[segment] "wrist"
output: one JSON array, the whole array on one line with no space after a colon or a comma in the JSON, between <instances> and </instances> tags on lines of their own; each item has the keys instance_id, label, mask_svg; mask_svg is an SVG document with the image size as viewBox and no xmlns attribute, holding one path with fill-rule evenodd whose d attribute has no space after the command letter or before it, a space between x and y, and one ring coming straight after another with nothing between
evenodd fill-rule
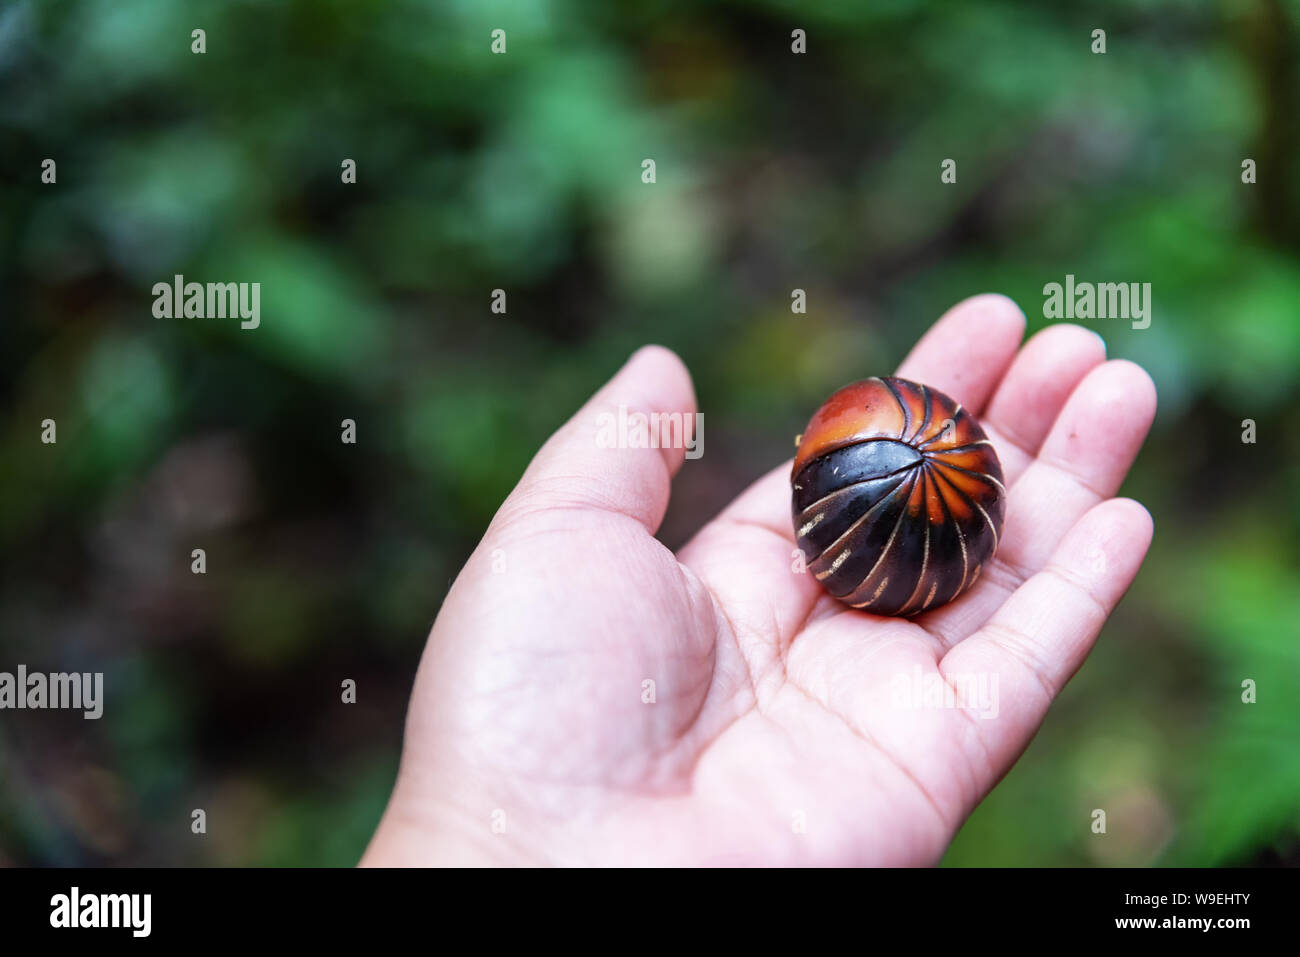
<instances>
[{"instance_id":1,"label":"wrist","mask_svg":"<svg viewBox=\"0 0 1300 957\"><path fill-rule=\"evenodd\" d=\"M493 831L491 815L478 819L455 808L439 805L426 799L415 799L403 794L399 783L377 828L358 865L362 867L507 867L544 865L546 861L518 846L508 834Z\"/></svg>"}]
</instances>

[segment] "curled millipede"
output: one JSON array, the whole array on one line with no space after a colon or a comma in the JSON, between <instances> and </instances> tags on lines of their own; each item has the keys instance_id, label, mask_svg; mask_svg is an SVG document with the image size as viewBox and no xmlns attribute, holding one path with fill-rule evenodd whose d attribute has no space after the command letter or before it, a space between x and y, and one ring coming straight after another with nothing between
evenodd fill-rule
<instances>
[{"instance_id":1,"label":"curled millipede","mask_svg":"<svg viewBox=\"0 0 1300 957\"><path fill-rule=\"evenodd\" d=\"M848 385L834 393L817 411L801 436L791 475L794 531L810 572L831 595L850 606L883 615L911 616L947 603L967 589L996 550L1004 519L1006 494L999 457L981 427L959 404L935 389L896 377L876 377Z\"/></svg>"}]
</instances>

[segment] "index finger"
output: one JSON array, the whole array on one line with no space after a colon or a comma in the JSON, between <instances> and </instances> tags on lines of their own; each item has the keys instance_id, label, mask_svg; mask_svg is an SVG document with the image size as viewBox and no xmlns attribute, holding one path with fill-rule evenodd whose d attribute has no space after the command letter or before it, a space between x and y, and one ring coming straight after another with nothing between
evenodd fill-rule
<instances>
[{"instance_id":1,"label":"index finger","mask_svg":"<svg viewBox=\"0 0 1300 957\"><path fill-rule=\"evenodd\" d=\"M951 308L926 332L899 366L898 376L935 388L951 397L974 415L979 415L1014 358L1024 334L1026 323L1025 315L1011 299L997 294L982 294L964 300Z\"/></svg>"}]
</instances>

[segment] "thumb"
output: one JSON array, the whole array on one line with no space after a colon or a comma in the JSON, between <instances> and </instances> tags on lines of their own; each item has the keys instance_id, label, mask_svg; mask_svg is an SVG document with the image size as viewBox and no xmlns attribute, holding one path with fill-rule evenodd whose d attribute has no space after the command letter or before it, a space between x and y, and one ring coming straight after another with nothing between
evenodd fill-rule
<instances>
[{"instance_id":1,"label":"thumb","mask_svg":"<svg viewBox=\"0 0 1300 957\"><path fill-rule=\"evenodd\" d=\"M661 346L645 346L633 354L623 367L542 447L503 506L497 520L511 521L523 514L555 509L573 509L620 514L633 518L652 534L658 529L668 505L671 479L680 467L688 447L695 447L701 436L696 433L696 401L689 372L676 354Z\"/></svg>"}]
</instances>

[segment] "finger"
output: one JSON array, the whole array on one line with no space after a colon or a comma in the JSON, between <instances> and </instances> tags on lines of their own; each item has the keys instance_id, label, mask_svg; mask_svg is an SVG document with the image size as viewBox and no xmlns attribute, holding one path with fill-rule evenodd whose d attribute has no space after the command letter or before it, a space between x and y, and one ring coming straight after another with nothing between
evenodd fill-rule
<instances>
[{"instance_id":1,"label":"finger","mask_svg":"<svg viewBox=\"0 0 1300 957\"><path fill-rule=\"evenodd\" d=\"M979 415L1014 356L1023 336L1026 322L1024 315L1012 300L997 294L984 294L967 299L948 310L917 343L898 368L897 375L934 388L948 395L974 415Z\"/></svg>"},{"instance_id":2,"label":"finger","mask_svg":"<svg viewBox=\"0 0 1300 957\"><path fill-rule=\"evenodd\" d=\"M681 465L688 445L694 440L696 401L689 373L676 354L658 345L638 349L621 370L551 437L534 458L500 512L498 520L515 520L519 515L543 510L572 509L627 515L653 533L657 530L668 505L671 479Z\"/></svg>"},{"instance_id":3,"label":"finger","mask_svg":"<svg viewBox=\"0 0 1300 957\"><path fill-rule=\"evenodd\" d=\"M995 717L984 721L968 710L954 710L954 720L962 721L961 740L973 767L986 766L989 787L1025 749L1054 698L1084 661L1105 621L1132 582L1151 542L1153 527L1148 511L1130 499L1111 499L1088 511L1072 528L1043 567L1016 591L981 630L950 650L940 662L940 670L949 684L959 688L974 677L996 693Z\"/></svg>"},{"instance_id":4,"label":"finger","mask_svg":"<svg viewBox=\"0 0 1300 957\"><path fill-rule=\"evenodd\" d=\"M758 480L680 550L677 557L707 583L737 624L770 633L774 628L779 639L789 640L810 618L819 599L827 610L842 611L804 568L796 549L790 515L790 463L786 462ZM1015 354L1025 326L1024 316L1011 300L999 295L979 295L954 306L925 334L899 368L898 375L938 388L976 412L981 408Z\"/></svg>"},{"instance_id":5,"label":"finger","mask_svg":"<svg viewBox=\"0 0 1300 957\"><path fill-rule=\"evenodd\" d=\"M1040 569L1071 526L1090 508L1117 493L1150 428L1156 408L1155 386L1145 371L1131 362L1113 359L1089 371L1070 396L1034 460L1009 490L1006 517L996 555L984 568L977 586L949 605L921 617L917 620L949 647L977 629L1030 575Z\"/></svg>"},{"instance_id":6,"label":"finger","mask_svg":"<svg viewBox=\"0 0 1300 957\"><path fill-rule=\"evenodd\" d=\"M992 439L1002 465L1006 483L1010 487L1031 463L1069 396L1084 376L1106 358L1105 343L1098 334L1077 325L1060 324L1049 327L1032 336L1015 358L984 412L981 423Z\"/></svg>"},{"instance_id":7,"label":"finger","mask_svg":"<svg viewBox=\"0 0 1300 957\"><path fill-rule=\"evenodd\" d=\"M956 305L937 321L913 349L898 369L898 375L933 385L970 409L979 408L1014 355L1025 325L1024 316L1012 301L1002 296L989 294L974 297ZM717 519L763 525L793 541L789 510L789 487L791 462L787 461L757 481L721 513ZM989 370L987 375L978 377L971 374L977 367ZM950 368L965 363L969 368L963 372Z\"/></svg>"}]
</instances>

